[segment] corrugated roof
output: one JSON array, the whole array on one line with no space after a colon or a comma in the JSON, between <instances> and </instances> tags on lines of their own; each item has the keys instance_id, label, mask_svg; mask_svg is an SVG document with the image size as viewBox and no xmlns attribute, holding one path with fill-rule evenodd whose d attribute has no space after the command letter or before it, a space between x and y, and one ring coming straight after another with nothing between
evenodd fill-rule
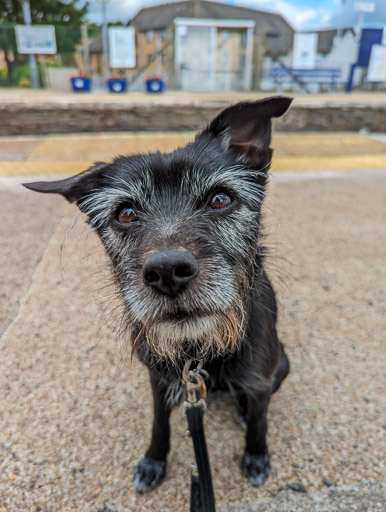
<instances>
[{"instance_id":1,"label":"corrugated roof","mask_svg":"<svg viewBox=\"0 0 386 512\"><path fill-rule=\"evenodd\" d=\"M195 5L197 2L193 0L186 1L169 3L157 5L141 9L134 18L130 22L135 28L142 31L147 30L152 30L165 29L170 26L176 17L214 19L249 19L256 22L256 30L264 32L267 36L267 40L268 52L273 56L286 54L291 49L293 40L293 28L286 22L282 16L278 14L209 1L203 0L199 1L199 11L197 16L195 16Z\"/></svg>"}]
</instances>

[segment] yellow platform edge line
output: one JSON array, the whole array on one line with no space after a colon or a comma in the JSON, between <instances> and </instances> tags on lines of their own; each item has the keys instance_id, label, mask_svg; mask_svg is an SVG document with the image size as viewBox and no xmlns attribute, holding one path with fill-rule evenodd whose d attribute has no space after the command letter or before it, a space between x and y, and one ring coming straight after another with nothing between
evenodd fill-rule
<instances>
[{"instance_id":1,"label":"yellow platform edge line","mask_svg":"<svg viewBox=\"0 0 386 512\"><path fill-rule=\"evenodd\" d=\"M86 169L91 166L93 162L87 160L65 161L0 161L0 176L32 176L37 175L76 174Z\"/></svg>"},{"instance_id":2,"label":"yellow platform edge line","mask_svg":"<svg viewBox=\"0 0 386 512\"><path fill-rule=\"evenodd\" d=\"M348 156L320 157L301 157L297 156L289 157L279 157L273 158L271 169L274 171L288 171L327 170L365 170L373 169L377 170L382 169L386 169L386 155L382 154L375 155L360 155Z\"/></svg>"},{"instance_id":3,"label":"yellow platform edge line","mask_svg":"<svg viewBox=\"0 0 386 512\"><path fill-rule=\"evenodd\" d=\"M339 156L333 157L274 157L271 169L277 171L340 170L386 169L386 155L380 154L376 155ZM23 176L65 174L73 175L86 169L94 162L86 160L62 161L28 161L0 161L0 176Z\"/></svg>"}]
</instances>

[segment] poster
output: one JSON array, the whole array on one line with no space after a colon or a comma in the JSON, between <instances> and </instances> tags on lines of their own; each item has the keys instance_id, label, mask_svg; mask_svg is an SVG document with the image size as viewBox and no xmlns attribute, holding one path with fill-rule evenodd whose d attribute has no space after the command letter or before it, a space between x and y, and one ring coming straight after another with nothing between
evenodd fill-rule
<instances>
[{"instance_id":1,"label":"poster","mask_svg":"<svg viewBox=\"0 0 386 512\"><path fill-rule=\"evenodd\" d=\"M19 54L56 54L56 50L55 27L52 25L15 25L16 36L17 50Z\"/></svg>"},{"instance_id":2,"label":"poster","mask_svg":"<svg viewBox=\"0 0 386 512\"><path fill-rule=\"evenodd\" d=\"M367 78L368 82L386 82L386 45L373 45L371 51L368 69Z\"/></svg>"},{"instance_id":3,"label":"poster","mask_svg":"<svg viewBox=\"0 0 386 512\"><path fill-rule=\"evenodd\" d=\"M110 67L115 68L136 68L136 62L135 37L135 32L133 27L111 27L108 29L109 39L109 59Z\"/></svg>"},{"instance_id":4,"label":"poster","mask_svg":"<svg viewBox=\"0 0 386 512\"><path fill-rule=\"evenodd\" d=\"M311 69L315 67L316 61L318 34L316 33L294 33L293 60L292 65L294 68L307 69Z\"/></svg>"}]
</instances>

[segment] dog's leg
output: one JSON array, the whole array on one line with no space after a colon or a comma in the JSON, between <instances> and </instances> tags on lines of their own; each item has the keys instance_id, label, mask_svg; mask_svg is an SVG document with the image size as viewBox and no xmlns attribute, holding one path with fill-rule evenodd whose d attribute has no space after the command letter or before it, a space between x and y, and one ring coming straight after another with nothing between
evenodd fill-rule
<instances>
[{"instance_id":1,"label":"dog's leg","mask_svg":"<svg viewBox=\"0 0 386 512\"><path fill-rule=\"evenodd\" d=\"M266 442L267 424L267 414L271 391L258 393L254 395L249 393L245 395L247 400L246 423L247 427L245 452L242 459L241 468L244 475L254 486L258 486L262 484L269 475L270 471L269 453Z\"/></svg>"},{"instance_id":2,"label":"dog's leg","mask_svg":"<svg viewBox=\"0 0 386 512\"><path fill-rule=\"evenodd\" d=\"M151 444L144 457L142 457L135 469L134 474L134 484L136 491L142 493L155 487L162 481L166 473L166 462L169 449L169 444L170 432L169 421L171 409L167 404L165 398L166 386L161 383L157 375L150 371L150 379L153 393L154 409L154 417Z\"/></svg>"},{"instance_id":3,"label":"dog's leg","mask_svg":"<svg viewBox=\"0 0 386 512\"><path fill-rule=\"evenodd\" d=\"M280 343L282 350L282 352L280 360L274 376L272 389L272 393L275 393L279 388L282 382L288 375L290 370L290 365L288 357L284 350L284 344Z\"/></svg>"}]
</instances>

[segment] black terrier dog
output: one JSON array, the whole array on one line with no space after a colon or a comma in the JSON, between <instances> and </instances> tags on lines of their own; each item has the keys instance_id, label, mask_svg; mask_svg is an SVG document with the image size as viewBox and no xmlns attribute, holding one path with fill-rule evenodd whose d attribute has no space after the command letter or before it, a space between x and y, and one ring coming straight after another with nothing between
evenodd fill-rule
<instances>
[{"instance_id":1,"label":"black terrier dog","mask_svg":"<svg viewBox=\"0 0 386 512\"><path fill-rule=\"evenodd\" d=\"M238 397L240 409L246 423L246 444L241 463L242 472L254 486L262 484L270 472L269 454L266 442L268 405L271 397L289 372L289 362L276 331L277 309L274 292L263 266L264 255L260 223L261 211L271 158L271 118L283 115L293 100L278 96L254 102L239 103L223 111L187 146L166 154L158 152L116 158L112 163L98 163L76 176L53 182L28 183L26 187L40 192L61 194L69 201L77 204L101 239L112 262L112 269L123 300L128 331L139 359L148 367L154 400L154 421L150 447L135 469L134 482L137 491L143 492L158 485L165 475L170 433L169 428L170 411L182 398L181 377L184 364L191 359L199 361L210 376L209 389L232 390Z\"/></svg>"}]
</instances>

